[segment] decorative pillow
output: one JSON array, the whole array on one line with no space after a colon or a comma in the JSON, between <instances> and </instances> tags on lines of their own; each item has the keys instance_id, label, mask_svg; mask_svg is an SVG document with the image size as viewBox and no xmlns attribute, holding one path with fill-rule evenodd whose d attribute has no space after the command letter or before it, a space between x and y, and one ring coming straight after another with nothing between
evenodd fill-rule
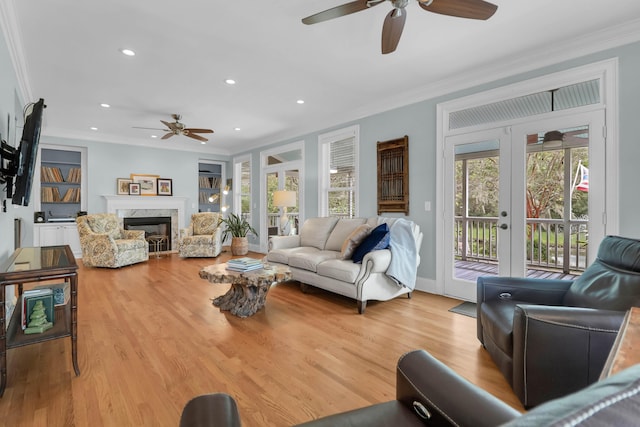
<instances>
[{"instance_id":1,"label":"decorative pillow","mask_svg":"<svg viewBox=\"0 0 640 427\"><path fill-rule=\"evenodd\" d=\"M342 245L341 250L341 254L340 258L345 260L351 258L355 250L369 234L371 230L371 226L366 224L362 224L352 231Z\"/></svg>"},{"instance_id":2,"label":"decorative pillow","mask_svg":"<svg viewBox=\"0 0 640 427\"><path fill-rule=\"evenodd\" d=\"M371 232L355 250L352 256L353 263L361 263L365 255L371 251L376 250L384 249L388 247L390 238L388 225L383 223L374 228Z\"/></svg>"}]
</instances>

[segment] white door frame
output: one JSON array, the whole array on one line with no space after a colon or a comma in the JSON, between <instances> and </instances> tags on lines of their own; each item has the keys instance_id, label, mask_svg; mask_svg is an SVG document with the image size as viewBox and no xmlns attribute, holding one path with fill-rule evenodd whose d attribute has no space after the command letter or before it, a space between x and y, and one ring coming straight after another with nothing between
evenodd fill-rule
<instances>
[{"instance_id":1,"label":"white door frame","mask_svg":"<svg viewBox=\"0 0 640 427\"><path fill-rule=\"evenodd\" d=\"M618 59L614 58L498 88L437 105L437 132L436 136L439 146L439 159L436 164L436 203L438 207L436 219L436 247L442 249L436 251L436 281L433 293L444 294L444 261L446 254L443 249L445 237L444 222L444 205L445 137L498 127L515 126L531 121L532 117L457 130L449 130L449 114L456 111L500 101L593 79L600 79L600 103L563 112L555 112L535 117L536 121L559 117L565 113L576 114L597 110L604 110L605 123L604 132L604 176L606 176L603 212L604 234L619 234L619 181L617 172L619 152L618 131Z\"/></svg>"}]
</instances>

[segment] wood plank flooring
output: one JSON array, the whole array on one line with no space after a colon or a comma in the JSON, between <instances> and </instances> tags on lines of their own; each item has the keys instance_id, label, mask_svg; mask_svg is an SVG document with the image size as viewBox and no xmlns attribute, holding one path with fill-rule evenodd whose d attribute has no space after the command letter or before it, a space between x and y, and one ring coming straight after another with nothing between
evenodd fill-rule
<instances>
[{"instance_id":1,"label":"wood plank flooring","mask_svg":"<svg viewBox=\"0 0 640 427\"><path fill-rule=\"evenodd\" d=\"M446 311L461 301L419 292L410 299L403 297L387 302L369 302L365 315L358 315L355 301L320 290L305 295L294 282L271 287L265 308L252 317L241 319L213 307L210 299L225 293L229 285L213 285L198 277L201 267L229 259L228 251L215 259L181 259L175 254L119 269L79 268L78 359L82 375L74 376L69 338L8 350L8 386L0 402L0 426L177 426L183 406L195 395L214 392L228 392L236 398L245 426L285 426L395 398L395 364L402 353L415 349L425 349L468 379L521 411L522 407L476 337L476 319Z\"/></svg>"}]
</instances>

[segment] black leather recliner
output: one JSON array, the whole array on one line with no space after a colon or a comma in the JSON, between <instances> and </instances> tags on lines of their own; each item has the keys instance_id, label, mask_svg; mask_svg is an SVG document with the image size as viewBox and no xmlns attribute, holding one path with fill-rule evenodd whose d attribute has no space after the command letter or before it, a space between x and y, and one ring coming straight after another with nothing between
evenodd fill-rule
<instances>
[{"instance_id":1,"label":"black leather recliner","mask_svg":"<svg viewBox=\"0 0 640 427\"><path fill-rule=\"evenodd\" d=\"M531 407L552 399L569 394L597 381L627 310L631 307L640 305L640 241L616 236L607 236L599 246L597 258L578 279L573 281L498 277L480 277L477 281L477 335L525 407Z\"/></svg>"},{"instance_id":2,"label":"black leather recliner","mask_svg":"<svg viewBox=\"0 0 640 427\"><path fill-rule=\"evenodd\" d=\"M547 403L523 415L503 402L464 379L423 350L416 350L402 356L397 365L396 400L325 417L299 425L307 427L401 427L409 426L506 427L535 427L556 425L589 426L599 425L626 426L637 425L637 420L640 415L640 364L632 367L577 393ZM200 395L187 403L182 412L180 427L241 427L240 413L233 398L225 393Z\"/></svg>"}]
</instances>

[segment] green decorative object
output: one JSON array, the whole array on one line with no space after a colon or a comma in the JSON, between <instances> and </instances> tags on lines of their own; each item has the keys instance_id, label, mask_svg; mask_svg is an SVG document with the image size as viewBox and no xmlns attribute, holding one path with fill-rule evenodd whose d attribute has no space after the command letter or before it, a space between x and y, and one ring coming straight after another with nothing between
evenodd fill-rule
<instances>
[{"instance_id":1,"label":"green decorative object","mask_svg":"<svg viewBox=\"0 0 640 427\"><path fill-rule=\"evenodd\" d=\"M258 237L258 233L256 231L246 219L235 214L232 213L231 212L227 218L223 218L220 222L226 225L223 234L223 240L226 240L229 235L232 237L247 237L250 233Z\"/></svg>"},{"instance_id":2,"label":"green decorative object","mask_svg":"<svg viewBox=\"0 0 640 427\"><path fill-rule=\"evenodd\" d=\"M25 330L25 334L29 334L42 333L47 330L53 327L53 323L48 321L47 322L46 309L42 300L38 300L35 304L31 313L29 317L29 321L28 326Z\"/></svg>"}]
</instances>

